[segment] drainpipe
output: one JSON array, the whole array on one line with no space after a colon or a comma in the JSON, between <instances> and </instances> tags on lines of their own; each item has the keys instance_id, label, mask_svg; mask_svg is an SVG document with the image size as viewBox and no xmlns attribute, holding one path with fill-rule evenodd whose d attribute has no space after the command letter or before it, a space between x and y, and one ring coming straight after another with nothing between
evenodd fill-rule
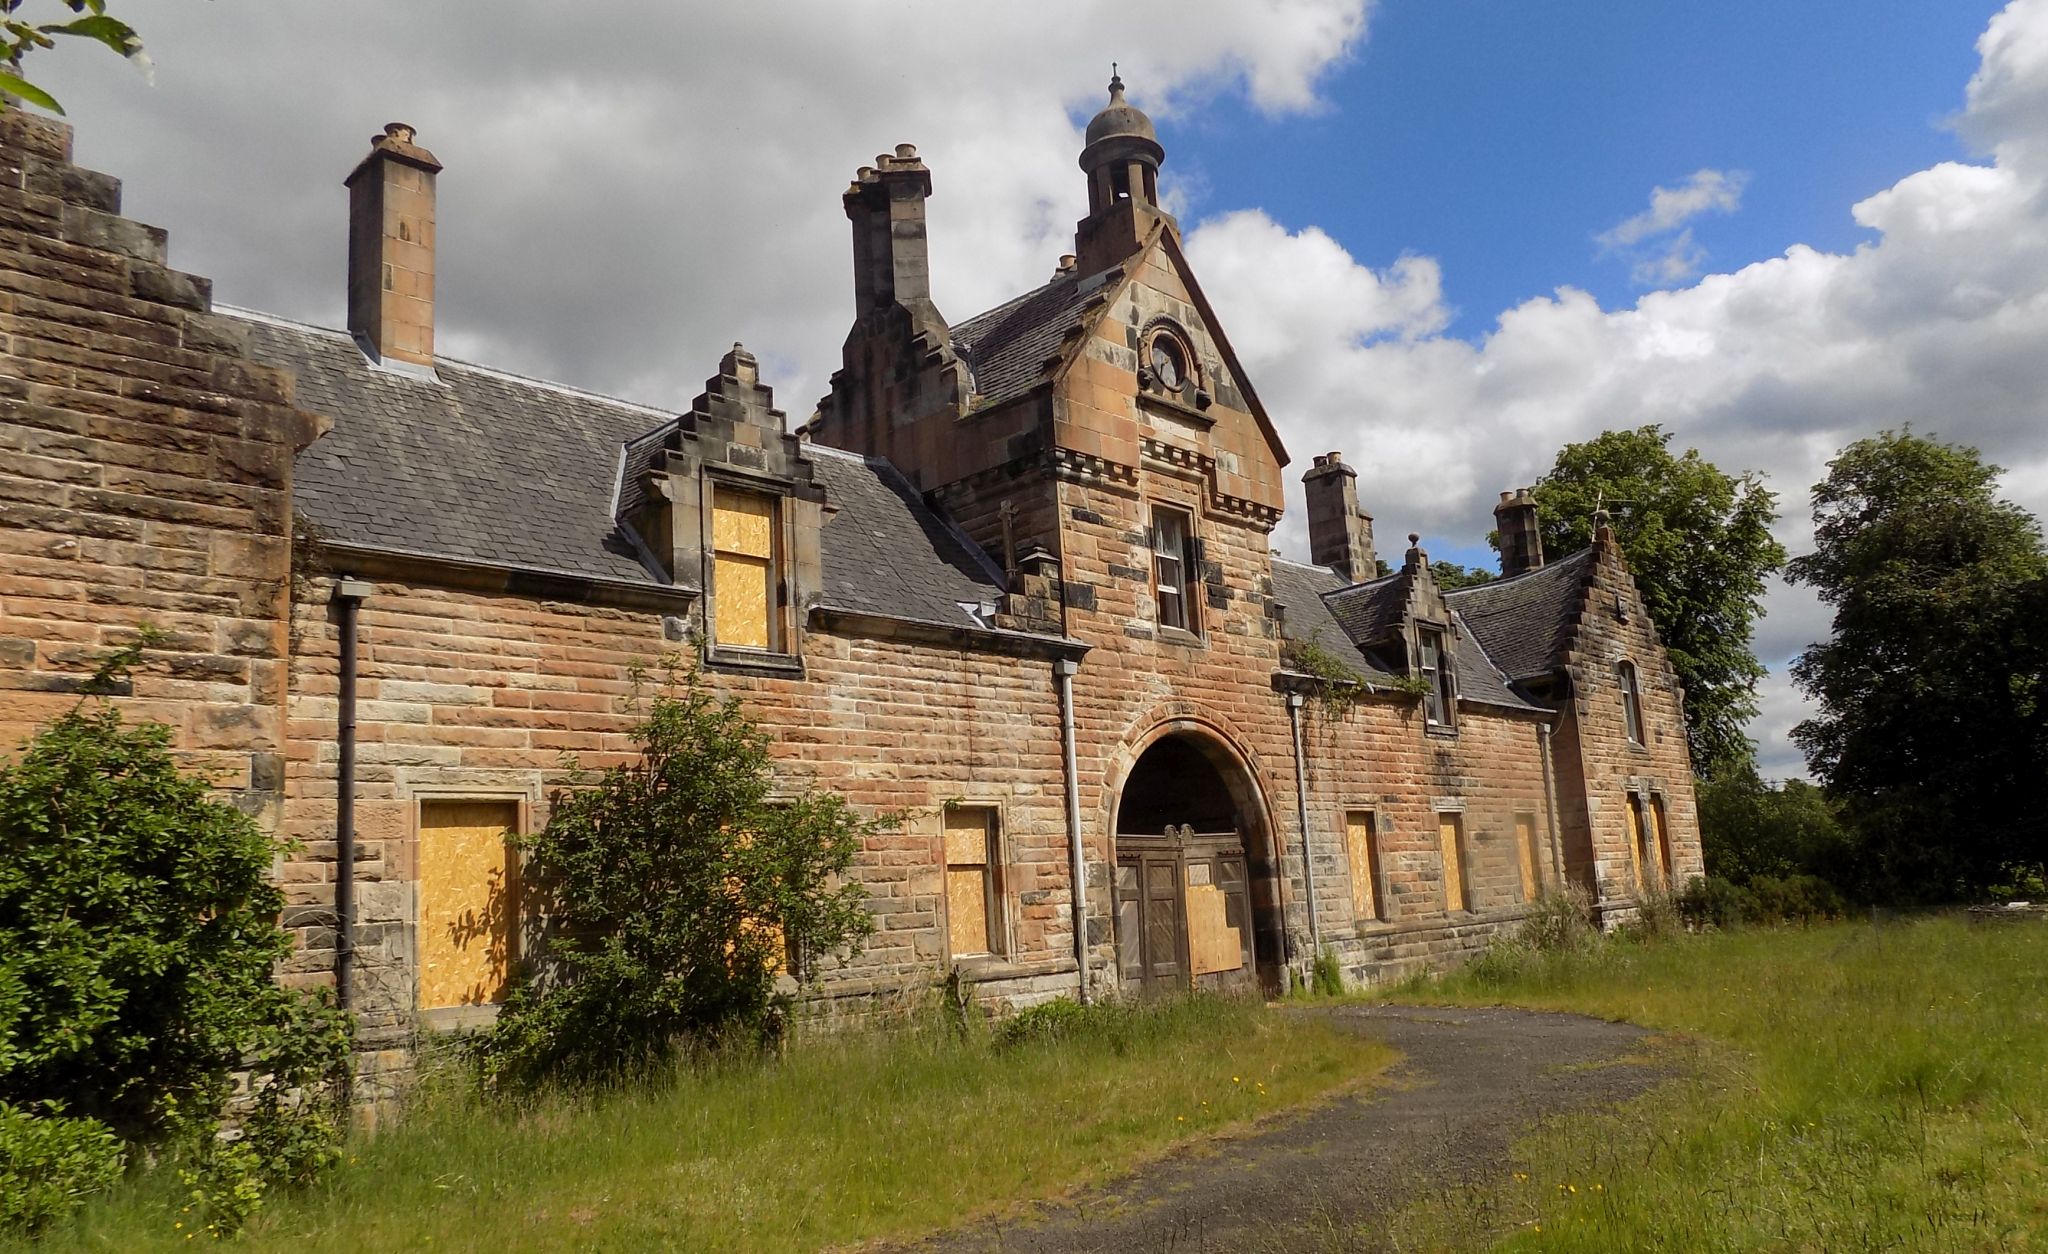
<instances>
[{"instance_id":1,"label":"drainpipe","mask_svg":"<svg viewBox=\"0 0 2048 1254\"><path fill-rule=\"evenodd\" d=\"M355 932L355 846L354 809L356 737L357 632L360 603L373 592L373 584L345 575L336 581L331 598L338 615L338 754L335 840L336 844L335 897L336 927L334 982L337 1005L344 1011L351 1009Z\"/></svg>"},{"instance_id":2,"label":"drainpipe","mask_svg":"<svg viewBox=\"0 0 2048 1254\"><path fill-rule=\"evenodd\" d=\"M1060 711L1067 831L1069 844L1071 911L1077 967L1077 999L1084 1004L1089 1001L1089 981L1087 927L1087 889L1080 809L1072 680L1079 667L1074 659L1062 658L1054 661Z\"/></svg>"},{"instance_id":3,"label":"drainpipe","mask_svg":"<svg viewBox=\"0 0 2048 1254\"><path fill-rule=\"evenodd\" d=\"M1307 803L1304 747L1300 719L1304 698L1300 692L1288 692L1287 701L1293 744L1297 794L1297 807L1304 864L1305 892L1312 947L1311 960L1319 956L1321 948L1310 842L1309 812Z\"/></svg>"},{"instance_id":4,"label":"drainpipe","mask_svg":"<svg viewBox=\"0 0 2048 1254\"><path fill-rule=\"evenodd\" d=\"M1553 726L1546 723L1539 726L1543 777L1546 806L1546 820L1554 883L1561 890L1566 887L1554 785L1554 761L1552 744Z\"/></svg>"}]
</instances>

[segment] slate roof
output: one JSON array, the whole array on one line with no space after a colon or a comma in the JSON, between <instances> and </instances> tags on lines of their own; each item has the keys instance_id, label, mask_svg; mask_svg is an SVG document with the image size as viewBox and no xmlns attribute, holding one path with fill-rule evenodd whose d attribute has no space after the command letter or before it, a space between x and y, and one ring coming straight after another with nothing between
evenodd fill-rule
<instances>
[{"instance_id":1,"label":"slate roof","mask_svg":"<svg viewBox=\"0 0 2048 1254\"><path fill-rule=\"evenodd\" d=\"M1493 660L1511 679L1519 682L1547 676L1564 664L1573 626L1581 606L1585 584L1594 558L1594 549L1588 548L1524 574L1471 586L1445 593L1446 601L1469 626Z\"/></svg>"},{"instance_id":2,"label":"slate roof","mask_svg":"<svg viewBox=\"0 0 2048 1254\"><path fill-rule=\"evenodd\" d=\"M1351 663L1375 684L1391 681L1396 677L1364 656L1363 647L1384 642L1397 630L1407 588L1399 573L1362 584L1348 584L1328 569L1275 558L1273 565L1274 594L1285 609L1282 635L1290 642L1318 641L1328 648L1345 639L1361 650L1359 660ZM1457 690L1460 700L1510 709L1542 710L1516 693L1462 615L1453 613L1453 629L1457 637L1453 652ZM1349 629L1348 619L1369 634L1358 634Z\"/></svg>"},{"instance_id":3,"label":"slate roof","mask_svg":"<svg viewBox=\"0 0 2048 1254\"><path fill-rule=\"evenodd\" d=\"M226 310L245 320L255 358L295 374L297 405L333 418L333 429L298 455L294 472L294 504L330 540L387 550L657 586L668 581L640 559L632 542L614 523L613 498L623 443L665 420L663 412L443 359L439 382L371 366L347 334Z\"/></svg>"},{"instance_id":4,"label":"slate roof","mask_svg":"<svg viewBox=\"0 0 2048 1254\"><path fill-rule=\"evenodd\" d=\"M823 604L841 610L955 626L985 625L978 610L992 608L1003 591L1003 577L981 549L944 518L925 506L915 489L887 461L811 445L816 480L826 489L828 503L839 511L825 523L821 538L824 573Z\"/></svg>"},{"instance_id":5,"label":"slate roof","mask_svg":"<svg viewBox=\"0 0 2048 1254\"><path fill-rule=\"evenodd\" d=\"M632 503L627 497L677 419L662 411L440 358L437 381L371 366L347 334L233 310L244 321L256 359L294 372L299 406L332 417L333 429L297 456L294 501L326 540L374 549L657 586L671 583L651 557L643 562L634 535L617 521ZM924 504L914 489L886 462L812 445L816 477L833 509L821 534L825 605L842 610L961 627L985 626L979 610L1002 594L1002 577L979 547Z\"/></svg>"},{"instance_id":6,"label":"slate roof","mask_svg":"<svg viewBox=\"0 0 2048 1254\"><path fill-rule=\"evenodd\" d=\"M1046 360L1059 354L1069 331L1082 323L1088 304L1123 272L1119 267L1090 276L1060 275L1042 286L949 328L954 348L967 363L973 375L978 408L993 408L1024 394L1043 379Z\"/></svg>"}]
</instances>

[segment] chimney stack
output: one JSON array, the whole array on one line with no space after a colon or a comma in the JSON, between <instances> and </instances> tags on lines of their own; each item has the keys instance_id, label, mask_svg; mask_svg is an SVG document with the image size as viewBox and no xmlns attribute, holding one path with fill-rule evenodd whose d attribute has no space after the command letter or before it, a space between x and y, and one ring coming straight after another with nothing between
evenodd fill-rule
<instances>
[{"instance_id":1,"label":"chimney stack","mask_svg":"<svg viewBox=\"0 0 2048 1254\"><path fill-rule=\"evenodd\" d=\"M1377 570L1371 515L1359 508L1355 471L1343 463L1340 451L1315 456L1313 466L1304 476L1312 563L1332 568L1348 582L1362 582L1376 578Z\"/></svg>"},{"instance_id":2,"label":"chimney stack","mask_svg":"<svg viewBox=\"0 0 2048 1254\"><path fill-rule=\"evenodd\" d=\"M349 193L348 329L374 358L432 368L434 363L435 179L442 166L429 151L414 144L414 129L405 123L390 123L372 141L371 151L344 181Z\"/></svg>"},{"instance_id":3,"label":"chimney stack","mask_svg":"<svg viewBox=\"0 0 2048 1254\"><path fill-rule=\"evenodd\" d=\"M1511 492L1503 491L1494 510L1499 540L1499 551L1503 577L1511 577L1543 566L1545 561L1537 508L1530 489L1522 488Z\"/></svg>"},{"instance_id":4,"label":"chimney stack","mask_svg":"<svg viewBox=\"0 0 2048 1254\"><path fill-rule=\"evenodd\" d=\"M892 305L904 306L920 321L934 321L941 330L946 326L931 303L925 203L932 190L930 174L912 144L902 143L891 153L878 154L875 166L862 168L841 199L852 226L857 318L863 320Z\"/></svg>"}]
</instances>

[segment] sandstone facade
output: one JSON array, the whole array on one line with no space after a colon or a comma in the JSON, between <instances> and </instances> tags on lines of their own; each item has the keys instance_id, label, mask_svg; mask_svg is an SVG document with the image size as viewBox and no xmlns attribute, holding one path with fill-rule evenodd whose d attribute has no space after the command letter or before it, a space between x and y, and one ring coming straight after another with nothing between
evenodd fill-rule
<instances>
[{"instance_id":1,"label":"sandstone facade","mask_svg":"<svg viewBox=\"0 0 2048 1254\"><path fill-rule=\"evenodd\" d=\"M1418 542L1381 578L1349 467L1329 453L1310 472L1316 567L1273 555L1288 456L1156 201L1160 147L1118 86L1082 157L1092 209L1048 284L984 315L949 324L930 302L922 215L932 176L907 144L862 171L844 196L856 252L856 316L830 396L794 431L737 345L687 414L671 414L435 357L431 349L435 158L405 129L387 132L355 171L349 332L212 309L206 283L164 268L162 234L119 218L116 184L70 164L65 128L0 112L0 731L11 745L72 700L95 659L149 621L169 631L122 700L178 728L178 747L298 843L279 868L301 944L282 979L324 985L346 952L370 1072L403 1070L415 1033L482 1020L527 941L497 827L533 830L571 771L627 755L636 707L665 658L698 665L772 732L783 787L834 789L864 808L913 812L907 828L864 849L857 869L879 929L864 954L819 975L821 1010L921 994L951 971L997 1002L1197 984L1276 989L1325 949L1360 983L1472 950L1568 880L1614 916L1701 869L1680 691L1612 537L1550 566L1519 540L1510 578L1446 595ZM338 857L344 623L355 642L353 863Z\"/></svg>"}]
</instances>

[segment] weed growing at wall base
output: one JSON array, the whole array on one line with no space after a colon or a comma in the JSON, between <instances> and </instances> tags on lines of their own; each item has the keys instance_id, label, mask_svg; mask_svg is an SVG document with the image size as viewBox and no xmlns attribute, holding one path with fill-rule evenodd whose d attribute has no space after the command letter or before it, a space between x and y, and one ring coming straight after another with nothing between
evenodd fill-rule
<instances>
[{"instance_id":1,"label":"weed growing at wall base","mask_svg":"<svg viewBox=\"0 0 2048 1254\"><path fill-rule=\"evenodd\" d=\"M1642 1063L1671 1068L1674 1083L1634 1107L1559 1121L1522 1144L1512 1176L1457 1203L1439 1199L1401 1216L1396 1243L1407 1249L1472 1248L1505 1235L1509 1248L1537 1250L2022 1249L2048 1241L2048 924L1975 924L1939 919L1879 928L1859 924L1672 937L1644 945L1607 940L1590 950L1531 959L1517 968L1456 974L1417 994L1421 999L1577 1011L1673 1031Z\"/></svg>"}]
</instances>

